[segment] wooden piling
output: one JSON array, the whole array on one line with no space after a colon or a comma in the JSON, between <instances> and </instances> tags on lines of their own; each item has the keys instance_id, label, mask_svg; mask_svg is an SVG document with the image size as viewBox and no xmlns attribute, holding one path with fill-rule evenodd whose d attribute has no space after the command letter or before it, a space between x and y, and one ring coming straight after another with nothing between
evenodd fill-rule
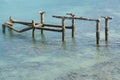
<instances>
[{"instance_id":1,"label":"wooden piling","mask_svg":"<svg viewBox=\"0 0 120 80\"><path fill-rule=\"evenodd\" d=\"M41 30L41 34L44 34L43 30L53 31L57 32L61 32L62 34L62 41L65 42L66 40L66 28L68 29L72 29L72 38L76 37L75 36L75 22L76 18L78 20L95 21L96 23L96 43L99 47L100 43L100 20L98 19L94 19L82 17L77 17L73 14L67 14L72 16L67 17L69 16L53 16L53 17L62 19L62 25L49 24L45 24L44 21L44 12L40 12L41 20L41 22L39 23L35 23L35 22L33 19L32 22L28 22L13 20L10 16L10 20L7 22L3 24L2 25L3 33L5 33L5 29L6 27L10 28L10 29L20 33L26 31L31 30L29 29L33 29L32 32L32 36L35 40L36 36L36 29L40 29ZM106 42L108 39L108 20L112 18L109 17L102 17L105 18L105 28ZM15 29L13 26L15 23L25 25L29 27L19 30ZM65 24L65 20L67 19L72 20L72 26L66 26ZM48 26L49 27L44 27L44 26Z\"/></svg>"},{"instance_id":2,"label":"wooden piling","mask_svg":"<svg viewBox=\"0 0 120 80\"><path fill-rule=\"evenodd\" d=\"M105 41L109 42L108 41L108 34L109 36L108 31L109 25L108 20L112 19L112 18L107 16L103 16L101 17L105 19Z\"/></svg>"},{"instance_id":3,"label":"wooden piling","mask_svg":"<svg viewBox=\"0 0 120 80\"><path fill-rule=\"evenodd\" d=\"M72 38L76 37L75 36L75 18L74 20L75 15L71 13L67 13L68 16L69 14L72 18Z\"/></svg>"},{"instance_id":4,"label":"wooden piling","mask_svg":"<svg viewBox=\"0 0 120 80\"><path fill-rule=\"evenodd\" d=\"M98 47L100 44L100 20L96 20L96 43Z\"/></svg>"},{"instance_id":5,"label":"wooden piling","mask_svg":"<svg viewBox=\"0 0 120 80\"><path fill-rule=\"evenodd\" d=\"M6 31L5 25L3 23L2 26L2 30L4 34Z\"/></svg>"},{"instance_id":6,"label":"wooden piling","mask_svg":"<svg viewBox=\"0 0 120 80\"><path fill-rule=\"evenodd\" d=\"M13 21L12 16L10 16L9 19L10 22L13 22L14 20Z\"/></svg>"},{"instance_id":7,"label":"wooden piling","mask_svg":"<svg viewBox=\"0 0 120 80\"><path fill-rule=\"evenodd\" d=\"M77 20L75 19L80 20L92 21L96 21L96 43L99 47L100 43L100 20L96 19L89 18L81 17L77 17L73 16L75 17L61 16L54 16L52 17L59 18L63 18L64 17L64 19L68 19ZM75 30L74 29L76 28L73 28L72 38L73 37L74 37ZM75 21L73 21L72 24L76 24L75 23ZM73 25L73 26L74 26L75 25Z\"/></svg>"},{"instance_id":8,"label":"wooden piling","mask_svg":"<svg viewBox=\"0 0 120 80\"><path fill-rule=\"evenodd\" d=\"M33 26L32 36L35 40L36 37L36 31L35 26L35 22L36 21L32 20L32 28Z\"/></svg>"},{"instance_id":9,"label":"wooden piling","mask_svg":"<svg viewBox=\"0 0 120 80\"><path fill-rule=\"evenodd\" d=\"M105 19L105 41L108 41L108 19Z\"/></svg>"},{"instance_id":10,"label":"wooden piling","mask_svg":"<svg viewBox=\"0 0 120 80\"><path fill-rule=\"evenodd\" d=\"M72 38L76 37L75 36L75 20L73 17L72 21ZM72 15L72 17L76 16L74 15Z\"/></svg>"},{"instance_id":11,"label":"wooden piling","mask_svg":"<svg viewBox=\"0 0 120 80\"><path fill-rule=\"evenodd\" d=\"M42 11L40 13L41 19L41 23L43 26L41 27L44 27L44 13L46 12ZM44 34L44 30L41 30L41 34L43 35Z\"/></svg>"},{"instance_id":12,"label":"wooden piling","mask_svg":"<svg viewBox=\"0 0 120 80\"><path fill-rule=\"evenodd\" d=\"M63 16L62 21L62 40L64 43L66 39L65 38L66 34L65 36L65 18Z\"/></svg>"}]
</instances>

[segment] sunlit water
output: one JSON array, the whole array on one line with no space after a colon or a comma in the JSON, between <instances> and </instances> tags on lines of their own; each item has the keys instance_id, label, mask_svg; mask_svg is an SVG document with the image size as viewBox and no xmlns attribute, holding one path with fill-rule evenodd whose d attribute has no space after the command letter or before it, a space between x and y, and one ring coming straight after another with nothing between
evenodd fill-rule
<instances>
[{"instance_id":1,"label":"sunlit water","mask_svg":"<svg viewBox=\"0 0 120 80\"><path fill-rule=\"evenodd\" d=\"M42 10L46 11L45 18L45 23L60 24L61 24L61 20L53 18L52 19L52 15L64 15L67 13L71 12L76 14L76 16L81 16L91 18L99 18L101 21L101 44L105 44L104 37L104 21L105 20L100 17L105 15L114 17L113 18L113 20L110 20L109 27L109 46L104 45L100 47L96 47L96 31L95 22L81 21L76 21L76 30L75 37L73 40L71 37L71 30L67 30L66 33L66 42L62 44L61 37L61 33L45 31L44 36L40 35L40 30L37 30L36 35L36 40L32 40L32 31L25 32L20 34L12 31L8 31L10 30L8 28L5 35L2 32L2 26L0 29L0 80L119 80L120 78L120 49L119 51L120 43L120 4L119 6L120 1L118 0L72 0L74 1L66 0L30 0L0 0L0 25L9 19L9 15L16 19L21 20L27 21L31 22L33 19L38 22L40 22L40 20L38 12ZM19 27L25 27L22 25L17 25L17 27L15 28L22 29ZM70 24L70 21L68 21L67 24Z\"/></svg>"}]
</instances>

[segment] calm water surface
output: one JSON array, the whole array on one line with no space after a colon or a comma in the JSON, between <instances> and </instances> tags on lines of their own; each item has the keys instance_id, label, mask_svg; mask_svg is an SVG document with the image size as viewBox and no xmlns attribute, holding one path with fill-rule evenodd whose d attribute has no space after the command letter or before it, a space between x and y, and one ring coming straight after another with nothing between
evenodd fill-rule
<instances>
[{"instance_id":1,"label":"calm water surface","mask_svg":"<svg viewBox=\"0 0 120 80\"><path fill-rule=\"evenodd\" d=\"M32 22L32 18L38 22L40 21L38 11L42 10L46 11L45 18L45 23L61 24L61 20L53 18L52 19L52 15L64 15L67 13L71 12L76 14L76 16L80 16L92 18L100 18L101 22L101 44L105 44L104 37L104 20L100 17L105 15L112 16L114 20L108 21L110 22L109 27L109 46L105 47L107 46L96 47L96 34L95 29L96 31L95 22L76 21L76 28L75 39L71 39L71 34L70 36L71 31L69 30L66 31L66 42L64 43L61 42L61 33L58 33L46 31L45 32L44 36L41 36L40 32L38 29L36 36L37 36L36 41L32 39L31 31L26 32L22 33L22 34L10 31L7 28L6 34L2 34L2 26L0 29L0 80L119 80L120 78L120 49L119 51L120 43L120 19L120 4L119 6L120 1L118 0L75 0L71 1L65 0L29 0L0 0L0 25L9 19L9 15L16 19L21 20ZM16 28L20 29L24 27L25 26L20 25L16 25ZM67 24L70 24L70 21L68 21Z\"/></svg>"}]
</instances>

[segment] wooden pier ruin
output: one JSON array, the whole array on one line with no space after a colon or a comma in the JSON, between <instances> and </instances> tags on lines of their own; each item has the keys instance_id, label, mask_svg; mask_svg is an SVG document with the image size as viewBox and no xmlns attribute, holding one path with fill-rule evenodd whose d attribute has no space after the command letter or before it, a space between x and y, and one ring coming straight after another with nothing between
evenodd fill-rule
<instances>
[{"instance_id":1,"label":"wooden pier ruin","mask_svg":"<svg viewBox=\"0 0 120 80\"><path fill-rule=\"evenodd\" d=\"M65 33L66 29L73 29L72 26L73 28L73 24L70 26L66 26L65 23L65 19L63 16L62 20L61 25L52 24L48 24L44 23L44 13L46 13L42 11L41 13L40 11L41 18L41 22L39 23L35 22L35 20L33 20L30 22L21 21L12 19L12 17L9 18L9 21L6 22L2 24L3 32L4 34L5 32L6 27L7 27L16 32L21 33L32 29L32 37L35 38L36 37L35 32L36 34L36 29L37 29L41 30L41 34L44 34L44 30L57 32L61 32L62 34L62 41L64 42L66 40L65 37ZM24 28L20 30L15 29L14 23L15 24L20 24L28 26L26 27L28 28Z\"/></svg>"},{"instance_id":2,"label":"wooden pier ruin","mask_svg":"<svg viewBox=\"0 0 120 80\"><path fill-rule=\"evenodd\" d=\"M93 21L96 23L96 43L98 47L100 44L100 21L99 19L95 19L82 17L76 17L74 14L70 13L65 14L70 16L57 16L55 15L51 17L56 18L58 18L62 20L61 25L52 24L48 24L44 23L44 13L46 12L42 11L38 13L40 13L40 22L38 23L34 21L36 20L33 20L30 22L21 21L12 19L12 17L9 18L9 21L6 22L2 24L3 33L7 32L6 31L6 27L7 27L16 32L20 33L30 30L32 30L32 37L35 38L36 38L36 29L41 30L41 34L43 35L44 34L44 30L57 32L61 32L62 34L62 40L63 42L66 41L66 36L65 38L66 34L66 29L71 29L72 33L71 31L71 37L74 38L75 36L75 21L78 20ZM104 16L101 17L105 19L105 40L108 41L108 20L111 19L112 19L112 18ZM14 23L15 24L21 24L27 26L27 27L20 30L15 29ZM72 23L71 26L67 26L65 22L66 22L67 19L72 21L70 22Z\"/></svg>"},{"instance_id":3,"label":"wooden pier ruin","mask_svg":"<svg viewBox=\"0 0 120 80\"><path fill-rule=\"evenodd\" d=\"M73 17L61 16L54 16L52 17L59 18L72 19L72 21L73 23L72 23L74 27L73 26L72 33L73 38L74 36L75 30L75 26L74 26L75 22L74 24L75 21L73 20L80 20L91 21L95 21L96 23L96 44L99 45L100 43L100 20L98 19L93 19L89 18L79 17L71 16Z\"/></svg>"}]
</instances>

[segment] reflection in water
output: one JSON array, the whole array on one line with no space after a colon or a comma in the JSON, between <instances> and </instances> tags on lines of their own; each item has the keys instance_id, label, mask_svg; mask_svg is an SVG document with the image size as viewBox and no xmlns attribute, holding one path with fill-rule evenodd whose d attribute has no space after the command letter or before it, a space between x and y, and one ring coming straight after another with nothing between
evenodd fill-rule
<instances>
[{"instance_id":1,"label":"reflection in water","mask_svg":"<svg viewBox=\"0 0 120 80\"><path fill-rule=\"evenodd\" d=\"M99 47L97 47L96 50L94 58L95 58L95 63L98 64L101 62L103 62L108 58L104 55L107 53L101 51Z\"/></svg>"},{"instance_id":2,"label":"reflection in water","mask_svg":"<svg viewBox=\"0 0 120 80\"><path fill-rule=\"evenodd\" d=\"M62 42L62 45L63 49L66 49L66 42Z\"/></svg>"}]
</instances>

